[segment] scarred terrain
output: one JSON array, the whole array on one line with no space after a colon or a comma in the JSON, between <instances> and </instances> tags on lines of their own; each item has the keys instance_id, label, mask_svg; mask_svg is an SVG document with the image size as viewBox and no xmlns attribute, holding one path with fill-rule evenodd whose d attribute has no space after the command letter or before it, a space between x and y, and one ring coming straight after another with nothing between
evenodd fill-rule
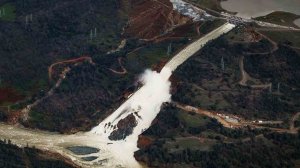
<instances>
[{"instance_id":1,"label":"scarred terrain","mask_svg":"<svg viewBox=\"0 0 300 168\"><path fill-rule=\"evenodd\" d=\"M229 13L208 14L206 8L197 8L191 4L180 0L130 0L91 2L84 0L79 3L68 1L56 4L52 1L53 9L42 16L42 12L33 12L33 23L27 24L29 14L25 16L26 32L54 31L48 35L56 34L50 41L58 47L50 47L46 50L53 57L33 57L40 60L35 60L28 56L28 61L18 63L25 67L14 67L21 71L33 63L39 65L30 75L42 74L31 83L40 85L35 94L24 96L18 93L18 85L22 86L28 81L16 80L11 90L5 90L8 82L3 78L6 85L0 86L0 122L0 139L10 139L9 143L24 147L35 148L47 152L44 154L58 153L67 159L58 159L84 167L141 167L140 162L150 167L232 167L243 167L239 164L259 166L265 161L265 167L291 167L293 161L299 161L299 107L297 101L299 84L297 67L299 61L297 52L254 30L260 27L258 22L233 16ZM55 20L49 23L49 28L38 29L39 24L48 23L47 19L35 22L36 18L50 18ZM78 154L69 148L85 149L94 148L95 152ZM61 12L55 10L58 6L62 10L69 8L75 11ZM24 15L17 13L18 18L15 22L22 22ZM21 4L12 3L17 11L22 8ZM35 55L45 56L43 49ZM63 43L67 40L73 43L67 46ZM64 23L72 18L77 22ZM56 28L54 27L63 23L67 25ZM48 44L48 38L40 44ZM54 21L61 16L59 24ZM71 31L74 25L78 25L75 30ZM20 56L24 55L20 48ZM283 144L288 150L282 149Z\"/></svg>"},{"instance_id":2,"label":"scarred terrain","mask_svg":"<svg viewBox=\"0 0 300 168\"><path fill-rule=\"evenodd\" d=\"M127 34L138 38L147 40L152 39L167 33L174 29L174 28L189 22L191 19L185 16L184 16L173 10L173 7L171 2L167 0L133 0L132 6L132 10L129 15L129 19L128 26L126 30Z\"/></svg>"}]
</instances>

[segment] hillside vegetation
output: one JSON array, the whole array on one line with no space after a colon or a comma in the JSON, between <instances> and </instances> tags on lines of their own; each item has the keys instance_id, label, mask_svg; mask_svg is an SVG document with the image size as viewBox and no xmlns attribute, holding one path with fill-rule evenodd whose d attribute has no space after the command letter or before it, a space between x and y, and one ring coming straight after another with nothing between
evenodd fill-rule
<instances>
[{"instance_id":1,"label":"hillside vegetation","mask_svg":"<svg viewBox=\"0 0 300 168\"><path fill-rule=\"evenodd\" d=\"M286 134L271 133L267 130L252 130L247 128L231 130L223 127L216 121L194 113L189 113L177 109L171 106L166 106L156 118L151 127L140 136L139 141L140 150L135 153L135 158L150 167L180 168L183 167L208 167L212 168L225 167L272 167L276 168L285 167L295 167L300 158L300 138L299 134L294 135ZM199 124L190 124L192 121Z\"/></svg>"}]
</instances>

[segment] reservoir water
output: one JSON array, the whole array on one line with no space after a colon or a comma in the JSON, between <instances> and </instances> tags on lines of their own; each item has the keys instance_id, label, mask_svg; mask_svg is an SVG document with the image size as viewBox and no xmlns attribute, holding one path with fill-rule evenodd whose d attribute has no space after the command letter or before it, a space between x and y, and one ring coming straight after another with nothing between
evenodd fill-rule
<instances>
[{"instance_id":1,"label":"reservoir water","mask_svg":"<svg viewBox=\"0 0 300 168\"><path fill-rule=\"evenodd\" d=\"M293 13L299 15L300 15L300 0L227 0L221 2L221 5L225 10L233 12L237 12L237 15L243 17L248 18L262 16L266 15L274 11L283 11Z\"/></svg>"}]
</instances>

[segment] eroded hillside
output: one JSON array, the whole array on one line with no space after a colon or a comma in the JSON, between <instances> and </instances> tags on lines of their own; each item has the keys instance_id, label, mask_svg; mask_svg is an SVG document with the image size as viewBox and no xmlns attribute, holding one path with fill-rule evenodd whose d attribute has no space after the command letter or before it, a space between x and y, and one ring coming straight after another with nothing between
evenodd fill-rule
<instances>
[{"instance_id":1,"label":"eroded hillside","mask_svg":"<svg viewBox=\"0 0 300 168\"><path fill-rule=\"evenodd\" d=\"M175 11L173 9L172 3L168 0L156 1L158 0L133 0L132 6L132 10L129 14L129 19L128 26L125 32L131 35L143 39L151 39L171 31L176 27L184 24L190 21L191 19L182 15Z\"/></svg>"}]
</instances>

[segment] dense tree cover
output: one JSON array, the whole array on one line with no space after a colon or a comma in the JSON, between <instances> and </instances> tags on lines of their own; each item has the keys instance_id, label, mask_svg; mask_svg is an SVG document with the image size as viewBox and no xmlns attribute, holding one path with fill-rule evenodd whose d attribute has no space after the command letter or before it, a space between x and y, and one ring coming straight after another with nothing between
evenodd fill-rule
<instances>
[{"instance_id":1,"label":"dense tree cover","mask_svg":"<svg viewBox=\"0 0 300 168\"><path fill-rule=\"evenodd\" d=\"M264 168L271 167L277 168L286 167L293 167L293 163L291 162L290 157L294 155L283 150L278 146L274 146L268 147L264 141L260 140L255 140L248 142L242 142L234 144L228 144L224 143L216 145L212 151L205 152L188 148L184 150L175 153L167 152L172 149L163 148L162 144L154 144L150 147L144 150L137 152L136 155L142 155L149 165L151 167L175 167L176 164L183 165L187 165L190 167L207 167L211 168L226 167L261 167L259 168L266 167Z\"/></svg>"},{"instance_id":2,"label":"dense tree cover","mask_svg":"<svg viewBox=\"0 0 300 168\"><path fill-rule=\"evenodd\" d=\"M279 45L279 48L275 53L264 56L260 56L246 57L246 61L247 63L245 68L253 77L264 78L268 79L268 78L272 79L272 83L276 83L280 82L291 87L300 87L299 79L300 77L299 73L300 73L298 66L300 62L299 54L295 51L290 48L285 46Z\"/></svg>"},{"instance_id":3,"label":"dense tree cover","mask_svg":"<svg viewBox=\"0 0 300 168\"><path fill-rule=\"evenodd\" d=\"M122 95L130 88L134 79L134 75L127 74L125 75L121 75L115 74L108 69L113 63L117 63L117 59L113 59L112 57L105 56L96 60L102 60L101 64L94 65L87 63L74 67L63 82L60 87L55 90L54 94L40 102L36 107L34 107L30 113L30 117L29 121L24 123L26 126L35 127L52 131L59 131L63 132L80 129L81 130L87 130L94 126L103 119L121 103L123 99ZM113 60L113 62L108 61Z\"/></svg>"},{"instance_id":4,"label":"dense tree cover","mask_svg":"<svg viewBox=\"0 0 300 168\"><path fill-rule=\"evenodd\" d=\"M290 114L300 110L299 101L299 94L298 73L299 56L296 52L289 48L280 46L278 50L273 54L257 55L248 55L245 53L268 52L271 45L267 41L263 40L256 44L238 43L231 43L227 41L227 36L223 36L204 47L204 49L192 57L176 70L175 75L180 82L176 92L173 96L173 100L207 109L221 111L241 115L247 118L282 119L287 119ZM241 56L244 56L244 61L245 71L249 73L252 78L246 83L249 85L260 85L272 83L272 89L267 88L263 89L254 89L250 87L240 86L238 83L241 78L240 65ZM222 58L223 59L224 71L222 68ZM281 92L278 95L278 90ZM278 89L278 85L281 87Z\"/></svg>"},{"instance_id":5,"label":"dense tree cover","mask_svg":"<svg viewBox=\"0 0 300 168\"><path fill-rule=\"evenodd\" d=\"M0 20L0 56L0 75L0 87L11 87L18 90L21 94L29 96L37 92L42 89L46 89L50 88L47 77L47 70L48 66L57 61L81 56L82 55L93 55L104 53L118 46L120 41L122 30L127 21L127 12L128 6L127 2L99 0L95 1L85 0L68 0L64 1L54 0L49 0L45 1L39 0L8 0L4 1L0 1L0 6L7 4L14 6L16 14L15 20L11 21Z\"/></svg>"},{"instance_id":6,"label":"dense tree cover","mask_svg":"<svg viewBox=\"0 0 300 168\"><path fill-rule=\"evenodd\" d=\"M13 105L13 109L22 109L27 105L45 96L47 92L55 83L54 81L49 82L48 75L48 67L55 62L85 55L91 56L95 64L94 66L87 63L76 65L67 64L55 67L55 70L61 70L69 65L72 69L67 77L53 95L45 99L30 111L30 120L24 123L25 126L36 127L53 131L86 130L97 123L111 112L122 100L123 93L129 88L132 90L136 89L130 85L134 83L134 72L126 75L117 75L110 71L109 68L119 70L120 66L118 60L119 57L125 57L127 52L139 46L138 41L134 39L128 39L123 50L112 54L105 54L111 50L117 48L122 37L121 33L127 21L127 15L130 8L129 1L111 1L69 0L65 1L51 0L44 1L28 0L20 1L9 0L5 1L0 1L0 5L9 3L16 8L16 19L13 21L4 21L0 20L0 31L3 35L0 40L4 42L0 44L0 82L0 88L12 87L22 94L30 97ZM0 119L4 121L6 116L1 116Z\"/></svg>"},{"instance_id":7,"label":"dense tree cover","mask_svg":"<svg viewBox=\"0 0 300 168\"><path fill-rule=\"evenodd\" d=\"M185 120L179 115L182 113L188 113L174 107L171 105L166 105L160 112L157 116L150 128L145 131L142 135L160 138L164 138L168 137L173 138L177 136L200 135L203 131L211 130L219 134L221 134L227 137L234 138L241 138L253 136L257 135L261 133L266 132L266 130L254 130L246 128L244 129L229 129L224 127L215 119L205 117L205 119L202 124L199 124L199 126L191 126L189 122L193 122L193 119L189 120ZM202 117L201 115L191 112L186 115L191 115L191 118Z\"/></svg>"},{"instance_id":8,"label":"dense tree cover","mask_svg":"<svg viewBox=\"0 0 300 168\"><path fill-rule=\"evenodd\" d=\"M0 141L0 167L3 168L22 168L26 167L27 168L71 168L75 166L73 165L68 164L64 162L63 162L61 157L57 156L49 156L45 153L33 148L27 148L29 147L21 148L20 148L12 144L11 144L9 140L8 141L4 140L6 141Z\"/></svg>"},{"instance_id":9,"label":"dense tree cover","mask_svg":"<svg viewBox=\"0 0 300 168\"><path fill-rule=\"evenodd\" d=\"M300 119L298 120L296 120L295 123L295 127L300 127Z\"/></svg>"},{"instance_id":10,"label":"dense tree cover","mask_svg":"<svg viewBox=\"0 0 300 168\"><path fill-rule=\"evenodd\" d=\"M296 112L294 111L299 111L300 107L300 95L299 91L300 85L300 71L299 67L300 61L299 53L288 47L279 45L279 49L272 54L267 55L263 57L258 56L250 57L246 57L246 61L247 63L245 67L246 71L248 71L250 75L256 78L266 79L264 80L270 79L270 81L273 85L274 90L280 94L278 95L270 95L271 98L274 103L270 104L274 107L273 108L278 110ZM281 104L280 108L277 104Z\"/></svg>"},{"instance_id":11,"label":"dense tree cover","mask_svg":"<svg viewBox=\"0 0 300 168\"><path fill-rule=\"evenodd\" d=\"M167 60L181 48L190 41L185 38L177 40L168 40L157 43L144 43L134 39L128 39L125 48L118 52L111 54L98 54L93 57L93 61L97 64L94 66L87 63L73 68L61 85L57 90L54 95L44 100L30 112L30 119L28 123L25 123L25 126L36 127L53 131L61 131L63 132L73 130L74 131L78 129L83 130L87 130L94 125L95 125L111 112L118 105L120 101L119 97L128 90L133 91L135 87L133 85L137 79L137 75L144 71L145 67L149 68L154 65L158 65ZM128 73L125 75L117 75L108 70L110 68L122 71L121 67L118 60L121 56L122 62ZM135 52L129 52L137 48L141 48ZM35 99L41 98L43 95L35 97ZM168 48L170 48L170 52L168 54Z\"/></svg>"},{"instance_id":12,"label":"dense tree cover","mask_svg":"<svg viewBox=\"0 0 300 168\"><path fill-rule=\"evenodd\" d=\"M294 135L290 134L282 134L251 130L244 129L236 130L222 128L222 126L213 120L210 121L205 124L206 128L203 130L197 127L198 132L188 132L188 126L184 124L182 118L178 117L178 113L186 113L176 109L173 107L165 107L157 117L153 124L143 135L151 138L153 142L149 146L143 147L135 153L135 157L140 161L144 162L150 167L207 167L211 168L224 167L279 167L294 167L294 160L300 160L300 138L299 134ZM201 131L209 131L220 136L210 137L207 138L212 138L199 143L204 145L207 143L214 140L214 145L208 150L202 150L191 144L187 145L183 143L178 143L175 147L169 145L181 138L199 136L199 132L203 132ZM170 137L170 132L174 133ZM200 137L204 135L200 133ZM197 115L199 114L189 114L192 115Z\"/></svg>"}]
</instances>

